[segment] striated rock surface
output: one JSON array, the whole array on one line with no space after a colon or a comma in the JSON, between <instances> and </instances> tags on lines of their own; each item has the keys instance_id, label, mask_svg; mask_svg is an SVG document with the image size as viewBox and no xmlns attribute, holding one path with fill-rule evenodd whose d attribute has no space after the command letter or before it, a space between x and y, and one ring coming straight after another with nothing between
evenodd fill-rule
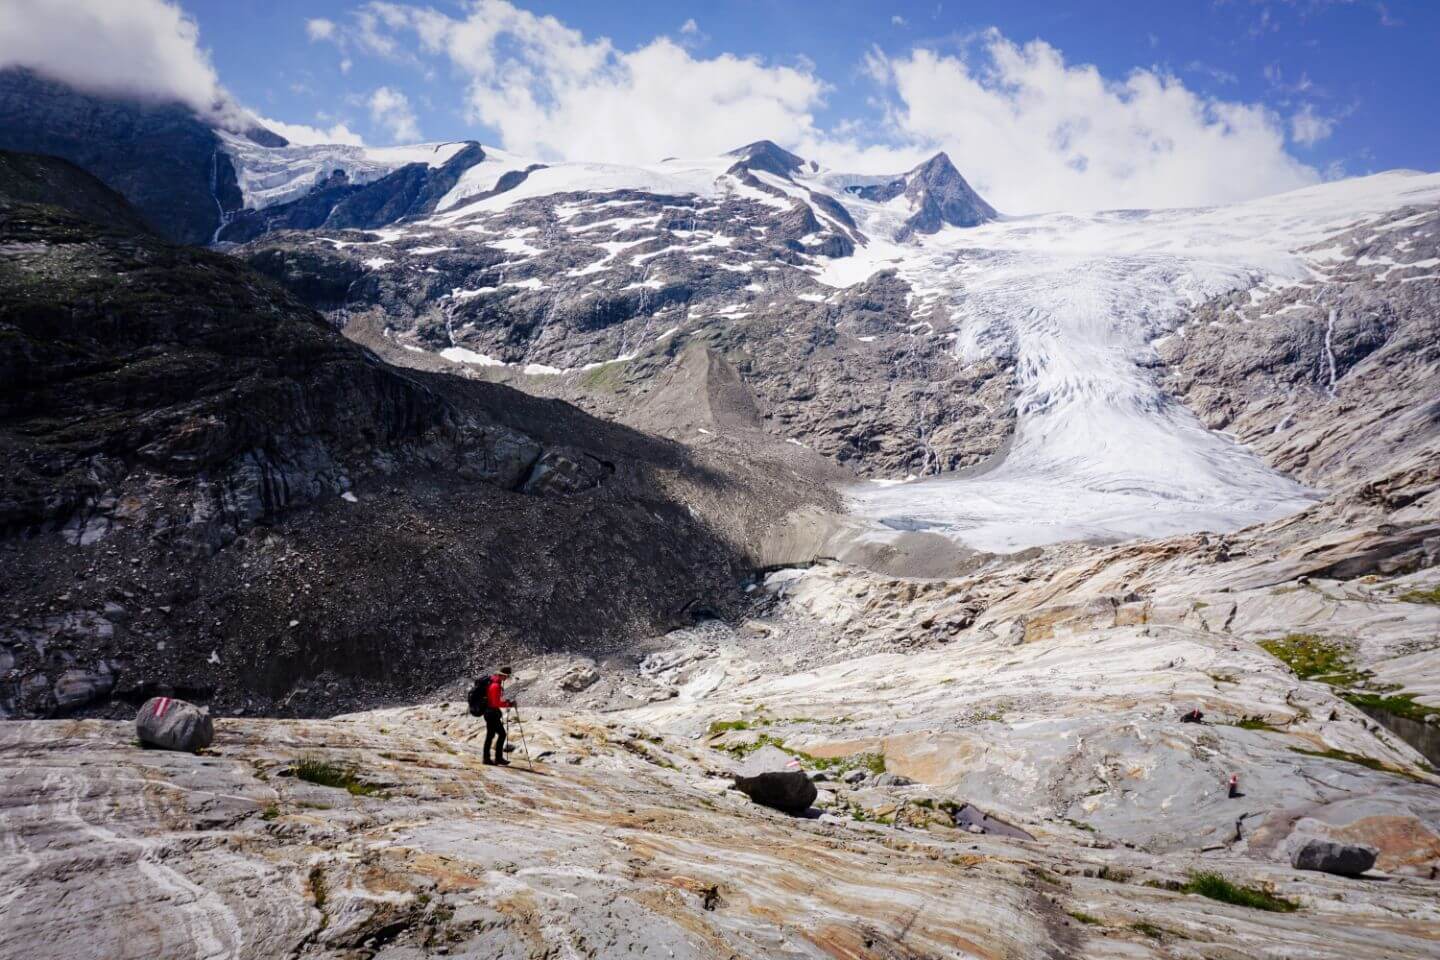
<instances>
[{"instance_id":1,"label":"striated rock surface","mask_svg":"<svg viewBox=\"0 0 1440 960\"><path fill-rule=\"evenodd\" d=\"M831 817L808 821L765 810L709 776L715 751L687 740L586 715L544 715L527 724L532 749L550 755L533 772L482 766L477 744L484 731L454 703L320 721L221 720L214 747L202 757L135 750L122 725L96 721L24 722L0 726L0 753L10 774L0 785L0 807L8 843L0 854L0 918L7 931L0 957L190 956L274 957L556 954L612 958L649 956L659 947L678 957L869 956L1199 956L1428 957L1437 923L1433 882L1402 878L1377 886L1247 859L1226 851L1156 856L1143 850L1107 846L1060 822L1037 825L1035 842L958 830L936 817L923 826ZM1294 913L1267 913L1171 890L1197 869L1220 871L1235 884L1262 887L1298 905ZM347 767L357 790L320 786L289 774L306 757ZM925 812L897 792L890 804Z\"/></svg>"}]
</instances>

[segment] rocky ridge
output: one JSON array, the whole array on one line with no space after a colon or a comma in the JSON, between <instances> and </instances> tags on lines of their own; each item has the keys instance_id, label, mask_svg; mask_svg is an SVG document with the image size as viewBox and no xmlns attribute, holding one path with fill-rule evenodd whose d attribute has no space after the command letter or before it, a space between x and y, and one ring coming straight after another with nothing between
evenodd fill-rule
<instances>
[{"instance_id":1,"label":"rocky ridge","mask_svg":"<svg viewBox=\"0 0 1440 960\"><path fill-rule=\"evenodd\" d=\"M554 167L533 172L509 189L461 201L431 217L381 231L272 233L234 252L344 324L347 334L400 364L501 381L538 395L561 397L609 418L686 439L649 404L687 350L702 348L736 371L755 404L757 430L802 444L862 475L931 474L983 462L999 448L1012 427L1009 366L1002 357L959 363L947 338L912 313L912 291L888 273L841 291L816 279L831 264L847 262L867 240L838 196L844 195L799 158L764 140L712 162L668 161L645 170L651 186L550 188L589 171ZM917 188L898 194L932 230L975 219L956 212L955 189L968 189L943 155L903 180Z\"/></svg>"}]
</instances>

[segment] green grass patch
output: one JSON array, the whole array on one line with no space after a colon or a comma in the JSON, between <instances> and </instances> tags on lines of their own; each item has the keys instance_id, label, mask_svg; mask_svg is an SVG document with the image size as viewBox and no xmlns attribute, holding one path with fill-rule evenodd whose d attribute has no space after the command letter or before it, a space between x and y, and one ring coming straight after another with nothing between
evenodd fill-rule
<instances>
[{"instance_id":1,"label":"green grass patch","mask_svg":"<svg viewBox=\"0 0 1440 960\"><path fill-rule=\"evenodd\" d=\"M1129 925L1130 929L1134 930L1149 938L1158 940L1162 939L1163 932L1161 928L1151 923L1142 921L1133 923Z\"/></svg>"},{"instance_id":2,"label":"green grass patch","mask_svg":"<svg viewBox=\"0 0 1440 960\"><path fill-rule=\"evenodd\" d=\"M1263 718L1248 716L1231 725L1240 729L1255 730L1279 733L1283 731L1267 722Z\"/></svg>"},{"instance_id":3,"label":"green grass patch","mask_svg":"<svg viewBox=\"0 0 1440 960\"><path fill-rule=\"evenodd\" d=\"M1083 924L1090 925L1103 925L1102 921L1092 915L1079 911L1067 911L1067 915L1073 919Z\"/></svg>"},{"instance_id":4,"label":"green grass patch","mask_svg":"<svg viewBox=\"0 0 1440 960\"><path fill-rule=\"evenodd\" d=\"M1335 760L1354 764L1376 771L1403 777L1422 783L1427 781L1406 769L1394 767L1368 756L1332 749L1316 751L1292 747L1292 751L1304 755Z\"/></svg>"},{"instance_id":5,"label":"green grass patch","mask_svg":"<svg viewBox=\"0 0 1440 960\"><path fill-rule=\"evenodd\" d=\"M617 362L611 362L595 368L585 373L580 382L583 387L590 390L613 392L617 392L623 384L622 375L628 364Z\"/></svg>"},{"instance_id":6,"label":"green grass patch","mask_svg":"<svg viewBox=\"0 0 1440 960\"><path fill-rule=\"evenodd\" d=\"M1299 908L1299 903L1272 894L1259 888L1242 886L1232 883L1217 873L1192 873L1188 882L1181 887L1181 892L1198 895L1215 900L1249 908L1275 912L1293 912Z\"/></svg>"},{"instance_id":7,"label":"green grass patch","mask_svg":"<svg viewBox=\"0 0 1440 960\"><path fill-rule=\"evenodd\" d=\"M1332 683L1329 678L1344 675L1349 671L1349 663L1344 648L1315 634L1289 634L1282 638L1259 641L1259 645L1285 664L1301 679L1319 679Z\"/></svg>"},{"instance_id":8,"label":"green grass patch","mask_svg":"<svg viewBox=\"0 0 1440 960\"><path fill-rule=\"evenodd\" d=\"M268 821L272 821L276 819L280 816L280 811L278 806L272 803L264 808L261 813L262 820Z\"/></svg>"},{"instance_id":9,"label":"green grass patch","mask_svg":"<svg viewBox=\"0 0 1440 960\"><path fill-rule=\"evenodd\" d=\"M1411 590L1400 596L1399 601L1411 603L1440 604L1440 585L1428 590Z\"/></svg>"},{"instance_id":10,"label":"green grass patch","mask_svg":"<svg viewBox=\"0 0 1440 960\"><path fill-rule=\"evenodd\" d=\"M1370 671L1354 669L1344 648L1314 634L1291 634L1281 639L1260 641L1260 645L1287 665L1301 679L1311 679L1341 688L1351 688L1373 677ZM1345 700L1355 706L1389 713L1427 724L1440 715L1440 708L1417 703L1412 695L1395 693L1398 687L1369 684L1370 690L1343 689L1340 694Z\"/></svg>"},{"instance_id":11,"label":"green grass patch","mask_svg":"<svg viewBox=\"0 0 1440 960\"><path fill-rule=\"evenodd\" d=\"M1356 706L1388 713L1424 723L1429 722L1432 717L1440 717L1440 708L1418 703L1411 694L1396 694L1348 692L1343 696L1347 701Z\"/></svg>"},{"instance_id":12,"label":"green grass patch","mask_svg":"<svg viewBox=\"0 0 1440 960\"><path fill-rule=\"evenodd\" d=\"M381 794L380 788L360 781L355 766L337 764L313 755L308 755L300 758L294 765L294 773L297 778L323 786L344 789L356 796L372 796Z\"/></svg>"},{"instance_id":13,"label":"green grass patch","mask_svg":"<svg viewBox=\"0 0 1440 960\"><path fill-rule=\"evenodd\" d=\"M710 724L707 731L707 736L712 737L718 736L724 733L734 731L743 731L751 729L751 722L744 720L733 720L731 721L715 721Z\"/></svg>"}]
</instances>

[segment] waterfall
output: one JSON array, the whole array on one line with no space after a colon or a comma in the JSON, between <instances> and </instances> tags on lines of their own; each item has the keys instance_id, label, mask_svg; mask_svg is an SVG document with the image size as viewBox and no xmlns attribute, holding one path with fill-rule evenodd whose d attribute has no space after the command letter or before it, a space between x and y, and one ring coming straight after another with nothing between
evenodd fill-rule
<instances>
[{"instance_id":1,"label":"waterfall","mask_svg":"<svg viewBox=\"0 0 1440 960\"><path fill-rule=\"evenodd\" d=\"M1329 379L1329 385L1328 392L1332 398L1336 397L1337 368L1333 351L1333 336L1334 326L1338 310L1332 307L1328 314L1327 328L1324 339L1324 345L1328 367Z\"/></svg>"},{"instance_id":2,"label":"waterfall","mask_svg":"<svg viewBox=\"0 0 1440 960\"><path fill-rule=\"evenodd\" d=\"M219 175L218 168L220 152L217 148L212 154L210 178L210 186L213 198L216 204L219 217L219 222L211 237L210 244L218 243L220 234L231 221L234 212L226 212L218 195L219 181Z\"/></svg>"}]
</instances>

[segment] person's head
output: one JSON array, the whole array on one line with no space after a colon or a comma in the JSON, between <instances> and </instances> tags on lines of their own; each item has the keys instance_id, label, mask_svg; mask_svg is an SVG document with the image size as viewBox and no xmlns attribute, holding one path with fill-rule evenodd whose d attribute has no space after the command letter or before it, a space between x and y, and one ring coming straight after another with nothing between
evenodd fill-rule
<instances>
[{"instance_id":1,"label":"person's head","mask_svg":"<svg viewBox=\"0 0 1440 960\"><path fill-rule=\"evenodd\" d=\"M513 672L511 667L508 666L500 667L499 674L504 677L507 678L511 677Z\"/></svg>"}]
</instances>

